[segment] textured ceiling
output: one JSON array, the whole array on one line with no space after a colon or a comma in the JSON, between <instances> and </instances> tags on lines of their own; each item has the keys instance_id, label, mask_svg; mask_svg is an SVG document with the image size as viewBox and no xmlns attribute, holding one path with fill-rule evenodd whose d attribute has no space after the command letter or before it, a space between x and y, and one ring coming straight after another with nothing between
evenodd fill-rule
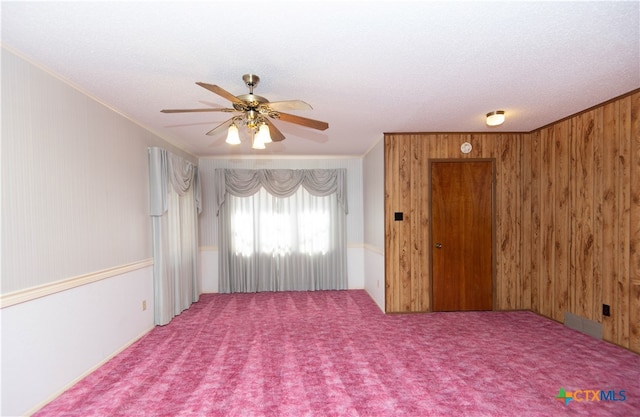
<instances>
[{"instance_id":1,"label":"textured ceiling","mask_svg":"<svg viewBox=\"0 0 640 417\"><path fill-rule=\"evenodd\" d=\"M2 2L2 46L23 56L186 151L199 156L252 155L362 155L387 132L529 131L640 87L640 1L620 2L458 2L388 1L256 2L234 1L189 2ZM290 112L329 123L329 130L319 131L279 121L274 122L287 138L263 151L253 151L246 142L234 148L224 143L225 135L205 136L208 131L231 116L226 113L163 114L161 108L228 107L227 101L194 83L198 81L215 84L236 95L248 93L241 75L255 73L262 79L254 92L272 101L299 99L311 104L314 110ZM484 125L484 113L505 109L507 121L494 129Z\"/></svg>"}]
</instances>

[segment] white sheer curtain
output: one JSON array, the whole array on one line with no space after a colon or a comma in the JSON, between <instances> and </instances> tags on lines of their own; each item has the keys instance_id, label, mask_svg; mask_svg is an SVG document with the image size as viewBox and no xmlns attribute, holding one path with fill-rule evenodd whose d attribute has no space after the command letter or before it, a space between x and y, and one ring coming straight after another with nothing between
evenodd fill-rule
<instances>
[{"instance_id":1,"label":"white sheer curtain","mask_svg":"<svg viewBox=\"0 0 640 417\"><path fill-rule=\"evenodd\" d=\"M173 317L179 314L199 298L200 293L197 269L198 261L198 238L197 215L201 211L200 200L200 190L197 167L185 160L162 149L149 147L150 187L150 213L152 220L154 267L153 266L155 319L157 326L169 323Z\"/></svg>"},{"instance_id":2,"label":"white sheer curtain","mask_svg":"<svg viewBox=\"0 0 640 417\"><path fill-rule=\"evenodd\" d=\"M342 289L347 288L346 248L346 201L345 170L217 170L220 259L219 292L243 292Z\"/></svg>"}]
</instances>

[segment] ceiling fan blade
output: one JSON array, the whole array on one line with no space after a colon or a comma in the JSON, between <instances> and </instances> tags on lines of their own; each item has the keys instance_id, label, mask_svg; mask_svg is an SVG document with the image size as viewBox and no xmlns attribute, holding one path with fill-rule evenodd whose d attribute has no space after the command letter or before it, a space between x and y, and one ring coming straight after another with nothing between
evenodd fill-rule
<instances>
[{"instance_id":1,"label":"ceiling fan blade","mask_svg":"<svg viewBox=\"0 0 640 417\"><path fill-rule=\"evenodd\" d=\"M271 121L266 118L265 117L265 121L269 127L270 134L272 141L277 142L281 141L285 139L285 137L282 133Z\"/></svg>"},{"instance_id":2,"label":"ceiling fan blade","mask_svg":"<svg viewBox=\"0 0 640 417\"><path fill-rule=\"evenodd\" d=\"M227 108L204 108L202 109L165 109L161 110L161 112L166 113L175 113L196 112L233 112L237 111L235 109Z\"/></svg>"},{"instance_id":3,"label":"ceiling fan blade","mask_svg":"<svg viewBox=\"0 0 640 417\"><path fill-rule=\"evenodd\" d=\"M217 126L213 129L206 133L206 135L212 136L218 133L223 130L223 129L228 127L231 123L233 119L232 117L231 119L229 119Z\"/></svg>"},{"instance_id":4,"label":"ceiling fan blade","mask_svg":"<svg viewBox=\"0 0 640 417\"><path fill-rule=\"evenodd\" d=\"M283 121L293 123L312 128L319 130L325 130L329 127L328 123L321 121L316 120L303 117L280 112L276 112L273 117Z\"/></svg>"},{"instance_id":5,"label":"ceiling fan blade","mask_svg":"<svg viewBox=\"0 0 640 417\"><path fill-rule=\"evenodd\" d=\"M216 85L209 84L202 82L196 82L196 84L234 103L240 103L243 101L238 98L227 91Z\"/></svg>"},{"instance_id":6,"label":"ceiling fan blade","mask_svg":"<svg viewBox=\"0 0 640 417\"><path fill-rule=\"evenodd\" d=\"M289 100L283 101L271 102L267 103L270 109L277 111L302 110L312 110L312 106L305 102L300 100Z\"/></svg>"}]
</instances>

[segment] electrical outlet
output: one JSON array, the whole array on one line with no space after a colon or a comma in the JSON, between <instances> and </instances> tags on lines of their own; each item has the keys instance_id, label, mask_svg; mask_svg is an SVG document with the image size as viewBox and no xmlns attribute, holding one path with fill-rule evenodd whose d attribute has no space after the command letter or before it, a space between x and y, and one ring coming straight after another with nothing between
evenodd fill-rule
<instances>
[{"instance_id":1,"label":"electrical outlet","mask_svg":"<svg viewBox=\"0 0 640 417\"><path fill-rule=\"evenodd\" d=\"M603 316L610 316L610 306L606 304L603 304L603 307L602 312Z\"/></svg>"},{"instance_id":2,"label":"electrical outlet","mask_svg":"<svg viewBox=\"0 0 640 417\"><path fill-rule=\"evenodd\" d=\"M146 300L143 300L142 303L142 310L145 311L146 311L147 307L147 303Z\"/></svg>"}]
</instances>

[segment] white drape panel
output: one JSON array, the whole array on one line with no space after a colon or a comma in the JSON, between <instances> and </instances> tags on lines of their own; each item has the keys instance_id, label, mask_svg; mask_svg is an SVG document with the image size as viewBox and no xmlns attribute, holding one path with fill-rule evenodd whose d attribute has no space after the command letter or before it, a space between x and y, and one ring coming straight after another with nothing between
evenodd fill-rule
<instances>
[{"instance_id":1,"label":"white drape panel","mask_svg":"<svg viewBox=\"0 0 640 417\"><path fill-rule=\"evenodd\" d=\"M150 187L150 213L152 220L154 266L154 315L156 324L161 325L169 323L173 317L179 314L199 299L200 290L197 269L198 262L197 233L197 216L200 211L200 192L197 167L187 161L160 148L149 148Z\"/></svg>"},{"instance_id":2,"label":"white drape panel","mask_svg":"<svg viewBox=\"0 0 640 417\"><path fill-rule=\"evenodd\" d=\"M219 206L219 292L242 292L341 289L347 288L346 242L346 199L345 170L218 170L217 190Z\"/></svg>"}]
</instances>

